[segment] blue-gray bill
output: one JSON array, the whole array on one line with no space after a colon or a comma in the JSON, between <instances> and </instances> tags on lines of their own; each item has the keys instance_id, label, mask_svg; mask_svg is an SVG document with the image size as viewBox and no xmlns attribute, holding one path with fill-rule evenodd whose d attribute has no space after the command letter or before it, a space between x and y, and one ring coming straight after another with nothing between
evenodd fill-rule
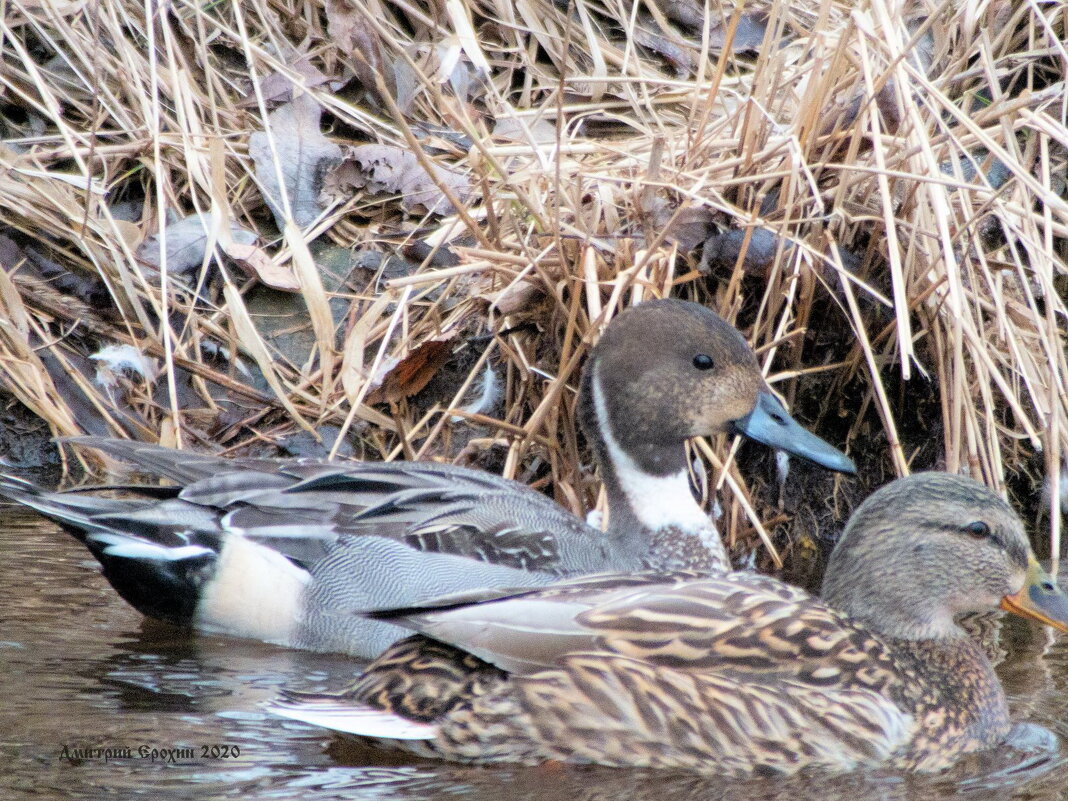
<instances>
[{"instance_id":1,"label":"blue-gray bill","mask_svg":"<svg viewBox=\"0 0 1068 801\"><path fill-rule=\"evenodd\" d=\"M749 414L733 423L735 432L753 440L804 459L831 470L851 474L856 474L856 466L849 457L803 427L793 419L774 395L766 391L759 393L756 406Z\"/></svg>"},{"instance_id":2,"label":"blue-gray bill","mask_svg":"<svg viewBox=\"0 0 1068 801\"><path fill-rule=\"evenodd\" d=\"M1029 561L1027 576L1023 587L1018 593L1004 597L1001 603L1003 609L1019 616L1035 619L1068 633L1068 596L1057 585L1032 555Z\"/></svg>"}]
</instances>

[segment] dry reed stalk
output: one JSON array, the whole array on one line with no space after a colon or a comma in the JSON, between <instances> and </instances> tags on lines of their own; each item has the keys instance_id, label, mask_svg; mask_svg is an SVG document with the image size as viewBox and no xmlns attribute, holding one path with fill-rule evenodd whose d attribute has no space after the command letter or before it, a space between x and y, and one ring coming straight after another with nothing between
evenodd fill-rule
<instances>
[{"instance_id":1,"label":"dry reed stalk","mask_svg":"<svg viewBox=\"0 0 1068 801\"><path fill-rule=\"evenodd\" d=\"M778 389L817 430L828 427L851 445L864 471L858 485L807 477L816 491L854 498L889 475L921 466L970 471L1037 513L1042 480L1057 484L1068 445L1068 366L1065 353L1068 283L1068 107L1063 70L1068 10L1057 4L766 2L759 7L711 3L715 25L702 25L706 4L455 0L429 7L401 0L256 0L243 4L145 6L132 0L55 6L14 1L1 23L4 144L0 144L0 246L4 269L0 383L61 434L80 428L55 383L76 383L109 431L185 442L335 431L331 454L347 443L362 457L471 458L552 487L556 498L579 514L598 501L573 419L577 370L604 324L625 305L669 292L708 303L746 331ZM453 208L446 214L422 214L381 196L340 199L302 226L285 192L272 222L248 134L266 130L273 181L285 181L286 137L269 116L286 97L304 91L328 114L321 127L336 142L366 142L407 149ZM375 408L365 403L384 372L449 331L504 332L429 403L418 396ZM730 489L726 528L742 549L762 538L774 565L790 539L762 461L743 448L748 487L732 456L721 461L703 444L696 451ZM234 223L257 232L272 265L290 268L302 291L282 313L226 264L221 296L210 291ZM162 361L161 377L110 395L61 353L89 354L109 342L130 345ZM425 262L401 275L332 276L323 266L327 242L366 250L424 247ZM205 216L205 257L180 287L166 248L170 216ZM489 365L501 376L504 397L491 412L456 413ZM162 262L150 268L138 249L149 234L161 237ZM1053 553L1060 549L1060 517L1051 498L1045 518ZM473 190L466 202L435 166L465 174ZM94 299L82 324L59 293ZM678 233L693 218L707 229L694 240ZM36 351L56 355L60 373L50 373ZM116 201L134 201L124 219Z\"/></svg>"}]
</instances>

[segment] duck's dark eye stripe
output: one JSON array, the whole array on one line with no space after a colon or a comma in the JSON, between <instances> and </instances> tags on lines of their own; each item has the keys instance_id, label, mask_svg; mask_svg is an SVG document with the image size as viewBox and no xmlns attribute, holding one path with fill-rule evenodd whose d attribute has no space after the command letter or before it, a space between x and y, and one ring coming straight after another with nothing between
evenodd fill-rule
<instances>
[{"instance_id":1,"label":"duck's dark eye stripe","mask_svg":"<svg viewBox=\"0 0 1068 801\"><path fill-rule=\"evenodd\" d=\"M713 368L714 364L713 358L706 354L696 354L693 359L693 365L700 370L707 370Z\"/></svg>"}]
</instances>

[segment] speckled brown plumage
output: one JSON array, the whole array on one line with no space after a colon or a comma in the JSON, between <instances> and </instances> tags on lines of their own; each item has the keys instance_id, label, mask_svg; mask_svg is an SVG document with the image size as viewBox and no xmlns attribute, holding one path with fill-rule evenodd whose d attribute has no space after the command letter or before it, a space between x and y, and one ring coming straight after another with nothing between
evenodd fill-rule
<instances>
[{"instance_id":1,"label":"speckled brown plumage","mask_svg":"<svg viewBox=\"0 0 1068 801\"><path fill-rule=\"evenodd\" d=\"M740 572L708 578L689 573L594 577L501 597L466 598L390 616L438 641L419 636L393 646L351 693L340 697L294 697L275 710L299 719L318 703L381 710L376 734L413 715L407 692L433 695L434 710L414 739L392 743L418 753L474 762L558 760L620 766L677 768L716 773L791 773L804 768L842 771L875 764L929 772L949 765L962 754L996 746L1011 730L1004 695L985 653L953 621L954 614L1002 606L1068 629L1068 601L1035 563L1018 519L1006 504L973 480L942 474L927 474L898 481L861 505L831 560L823 601L769 577ZM336 727L360 734L362 721Z\"/></svg>"}]
</instances>

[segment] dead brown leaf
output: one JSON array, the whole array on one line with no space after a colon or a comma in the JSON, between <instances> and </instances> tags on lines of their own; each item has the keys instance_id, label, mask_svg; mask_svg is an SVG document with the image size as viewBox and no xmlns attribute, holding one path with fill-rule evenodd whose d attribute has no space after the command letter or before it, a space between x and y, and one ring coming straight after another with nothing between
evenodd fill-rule
<instances>
[{"instance_id":1,"label":"dead brown leaf","mask_svg":"<svg viewBox=\"0 0 1068 801\"><path fill-rule=\"evenodd\" d=\"M545 293L543 287L526 280L511 284L503 290L482 295L487 300L504 316L509 316L529 309L543 298Z\"/></svg>"},{"instance_id":2,"label":"dead brown leaf","mask_svg":"<svg viewBox=\"0 0 1068 801\"><path fill-rule=\"evenodd\" d=\"M342 158L342 149L323 135L320 129L321 108L311 95L305 94L280 107L269 115L269 131L257 131L249 136L249 153L255 164L256 177L262 189L264 199L274 215L279 229L283 229L286 221L279 178L283 180L293 220L302 227L311 224L323 210L318 200L324 174ZM272 138L281 174L276 167L271 145Z\"/></svg>"},{"instance_id":3,"label":"dead brown leaf","mask_svg":"<svg viewBox=\"0 0 1068 801\"><path fill-rule=\"evenodd\" d=\"M225 246L224 250L231 260L251 277L256 278L262 283L275 289L288 292L299 292L301 287L296 277L290 269L274 262L263 249L255 245L234 242Z\"/></svg>"},{"instance_id":4,"label":"dead brown leaf","mask_svg":"<svg viewBox=\"0 0 1068 801\"><path fill-rule=\"evenodd\" d=\"M665 237L665 241L677 244L681 252L689 252L693 250L706 240L713 228L713 213L705 206L691 206L682 209L672 214L665 223L670 226Z\"/></svg>"},{"instance_id":5,"label":"dead brown leaf","mask_svg":"<svg viewBox=\"0 0 1068 801\"><path fill-rule=\"evenodd\" d=\"M381 50L379 38L368 23L365 11L348 0L326 0L325 7L330 37L341 53L345 54L364 88L377 97L379 77L390 93L396 96L396 84L392 70L386 63Z\"/></svg>"},{"instance_id":6,"label":"dead brown leaf","mask_svg":"<svg viewBox=\"0 0 1068 801\"><path fill-rule=\"evenodd\" d=\"M323 193L332 200L350 196L358 190L364 190L371 195L399 196L402 207L407 214L419 209L434 213L443 214L453 211L452 204L423 168L414 154L399 147L384 145L361 145L349 148L344 160L324 181ZM464 202L471 193L471 184L467 177L451 170L435 165L435 176L450 189L460 202Z\"/></svg>"},{"instance_id":7,"label":"dead brown leaf","mask_svg":"<svg viewBox=\"0 0 1068 801\"><path fill-rule=\"evenodd\" d=\"M288 75L278 72L274 72L266 76L261 83L261 90L264 100L270 103L285 103L293 100L295 85L310 89L328 83L330 78L320 71L312 62L307 55L294 53L287 63L303 80L297 83ZM253 95L238 104L242 107L254 107L258 101Z\"/></svg>"},{"instance_id":8,"label":"dead brown leaf","mask_svg":"<svg viewBox=\"0 0 1068 801\"><path fill-rule=\"evenodd\" d=\"M452 351L450 342L455 336L455 331L448 335L427 341L421 344L389 370L380 384L367 397L367 403L397 402L402 399L415 395L427 385L437 372L448 360Z\"/></svg>"},{"instance_id":9,"label":"dead brown leaf","mask_svg":"<svg viewBox=\"0 0 1068 801\"><path fill-rule=\"evenodd\" d=\"M167 270L170 275L184 276L199 269L205 260L209 232L212 222L210 215L194 214L167 225L165 238ZM159 234L153 234L145 239L138 251L139 258L155 268L160 270L163 260ZM235 222L230 222L230 237L236 244L251 245L259 239L256 234L240 226Z\"/></svg>"},{"instance_id":10,"label":"dead brown leaf","mask_svg":"<svg viewBox=\"0 0 1068 801\"><path fill-rule=\"evenodd\" d=\"M652 192L643 192L639 201L643 225L651 238L663 233L663 241L677 244L681 252L690 252L703 243L713 230L713 214L706 206L690 206L679 209L667 199Z\"/></svg>"}]
</instances>

